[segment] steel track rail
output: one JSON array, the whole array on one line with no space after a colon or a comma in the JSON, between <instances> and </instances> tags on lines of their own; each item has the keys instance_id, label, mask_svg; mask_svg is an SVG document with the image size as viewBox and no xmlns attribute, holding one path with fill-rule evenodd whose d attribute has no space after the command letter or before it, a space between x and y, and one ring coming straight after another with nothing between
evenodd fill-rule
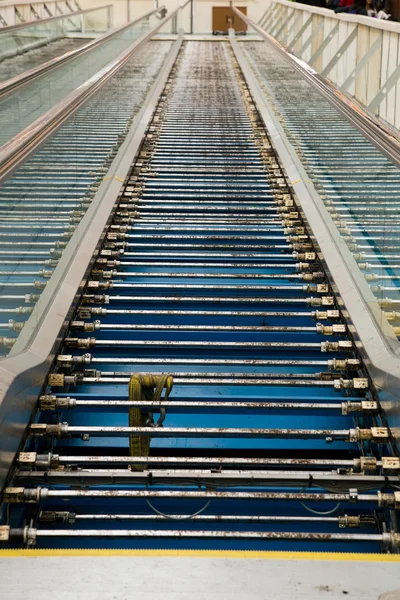
<instances>
[{"instance_id":1,"label":"steel track rail","mask_svg":"<svg viewBox=\"0 0 400 600\"><path fill-rule=\"evenodd\" d=\"M314 486L322 488L326 486L337 486L342 489L348 489L368 485L382 490L386 486L395 486L399 479L395 476L377 476L360 474L342 475L336 473L306 470L302 471L279 470L269 471L248 469L237 471L233 470L217 473L213 473L206 469L146 469L142 471L132 471L128 469L103 468L93 469L80 469L63 470L48 470L44 472L30 471L18 471L15 476L15 482L20 486L24 485L29 486L33 483L60 485L75 485L78 477L80 485L114 485L118 483L129 485L147 484L150 479L154 485L184 485L189 481L197 485L205 485L220 486L229 485L233 487L238 486L289 487L307 487L311 477Z\"/></svg>"},{"instance_id":2,"label":"steel track rail","mask_svg":"<svg viewBox=\"0 0 400 600\"><path fill-rule=\"evenodd\" d=\"M27 527L23 529L10 529L9 534L12 541L29 543L34 545L39 538L49 539L54 538L60 539L76 538L86 540L93 538L115 538L119 539L128 538L161 538L196 539L229 540L236 539L273 540L294 540L298 542L316 541L329 543L333 541L340 542L379 542L389 549L396 548L400 535L387 533L383 534L318 533L286 532L233 531L181 530L150 529L146 530L123 529L113 530L97 529L75 530L39 529Z\"/></svg>"}]
</instances>

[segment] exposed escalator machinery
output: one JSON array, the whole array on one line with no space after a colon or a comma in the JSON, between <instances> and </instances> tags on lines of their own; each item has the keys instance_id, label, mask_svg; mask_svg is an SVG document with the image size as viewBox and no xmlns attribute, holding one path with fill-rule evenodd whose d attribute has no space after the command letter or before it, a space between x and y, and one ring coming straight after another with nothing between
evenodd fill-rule
<instances>
[{"instance_id":1,"label":"exposed escalator machinery","mask_svg":"<svg viewBox=\"0 0 400 600\"><path fill-rule=\"evenodd\" d=\"M400 503L398 482L399 462L394 456L390 435L374 392L286 179L227 42L185 42L163 94L140 152L118 200L118 206L86 288L49 376L3 497L2 540L7 547L70 548L170 548L252 550L308 550L356 552L397 552L399 540L393 516Z\"/></svg>"}]
</instances>

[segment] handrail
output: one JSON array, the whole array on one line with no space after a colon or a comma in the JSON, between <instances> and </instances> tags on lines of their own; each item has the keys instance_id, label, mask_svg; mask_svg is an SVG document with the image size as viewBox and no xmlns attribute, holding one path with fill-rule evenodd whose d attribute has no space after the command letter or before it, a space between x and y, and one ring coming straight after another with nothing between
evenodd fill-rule
<instances>
[{"instance_id":1,"label":"handrail","mask_svg":"<svg viewBox=\"0 0 400 600\"><path fill-rule=\"evenodd\" d=\"M357 264L338 231L315 188L309 180L306 172L295 150L287 138L280 124L269 107L235 40L231 38L231 43L242 69L247 71L247 80L253 82L253 87L258 95L255 99L285 168L289 175L293 186L312 231L313 236L320 248L326 264L345 307L352 325L355 329L361 351L364 355L367 367L378 390L383 391L386 399L388 413L400 410L400 359L393 349L397 341L389 324L385 318L381 324L378 319L381 313L379 306L368 284L362 276ZM306 69L282 47L251 20L233 8L236 13L266 41L272 46L313 85L321 92L320 79ZM342 112L346 116L348 107ZM389 340L394 342L392 347Z\"/></svg>"},{"instance_id":2,"label":"handrail","mask_svg":"<svg viewBox=\"0 0 400 600\"><path fill-rule=\"evenodd\" d=\"M107 41L112 37L133 26L144 19L149 17L158 12L164 7L162 6L147 13L135 20L116 28L114 28L81 47L72 50L60 56L54 58L38 66L24 72L12 78L0 83L0 98L12 92L17 88L30 82L34 79L41 76L67 62L90 51Z\"/></svg>"},{"instance_id":3,"label":"handrail","mask_svg":"<svg viewBox=\"0 0 400 600\"><path fill-rule=\"evenodd\" d=\"M66 19L84 14L90 12L94 12L99 10L103 10L107 8L112 9L114 4L106 4L98 7L91 8L78 10L72 12L39 19L2 27L0 27L0 35L2 34L9 33L15 30L21 29L50 22L55 20ZM0 10L4 4L1 3L0 2Z\"/></svg>"}]
</instances>

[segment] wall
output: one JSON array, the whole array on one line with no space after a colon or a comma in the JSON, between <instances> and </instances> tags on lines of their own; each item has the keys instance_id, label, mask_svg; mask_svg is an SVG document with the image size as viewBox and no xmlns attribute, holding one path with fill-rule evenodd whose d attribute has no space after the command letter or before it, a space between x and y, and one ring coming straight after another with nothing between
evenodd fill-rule
<instances>
[{"instance_id":1,"label":"wall","mask_svg":"<svg viewBox=\"0 0 400 600\"><path fill-rule=\"evenodd\" d=\"M132 20L153 9L156 4L155 0L112 0L110 1L114 6L114 25L121 25L128 20ZM212 6L229 6L231 2L224 0L194 0L194 32L199 34L204 33L208 34L212 33ZM248 16L253 20L257 21L265 10L265 0L242 0L234 3L239 6L246 6ZM184 0L159 0L159 6L164 5L171 11L179 5L183 4ZM101 5L108 2L108 0L81 0L80 5L84 8L88 8ZM188 14L190 10L189 6L184 10Z\"/></svg>"},{"instance_id":2,"label":"wall","mask_svg":"<svg viewBox=\"0 0 400 600\"><path fill-rule=\"evenodd\" d=\"M202 0L196 0L194 6L195 20L194 18L195 29L195 33L205 33L209 34L212 33L212 7L217 6L226 7L230 6L230 2L217 0L212 1ZM242 2L235 2L235 5L247 7L247 15L252 19L256 21L260 18L262 11L261 6L263 3L259 1L258 2L245 0Z\"/></svg>"}]
</instances>

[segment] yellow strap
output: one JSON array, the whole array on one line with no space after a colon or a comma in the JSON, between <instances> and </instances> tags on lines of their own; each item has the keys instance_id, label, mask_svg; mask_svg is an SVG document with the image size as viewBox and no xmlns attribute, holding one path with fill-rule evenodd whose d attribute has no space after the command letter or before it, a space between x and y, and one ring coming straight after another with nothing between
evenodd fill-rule
<instances>
[{"instance_id":1,"label":"yellow strap","mask_svg":"<svg viewBox=\"0 0 400 600\"><path fill-rule=\"evenodd\" d=\"M157 375L136 373L131 376L129 384L129 399L136 402L143 400L159 402L164 388L165 392L164 400L166 400L170 394L173 386L173 376L166 374ZM150 435L130 435L129 440L130 456L149 456ZM146 416L140 408L133 407L129 409L129 427L143 427L145 424ZM144 465L132 465L133 470L143 470Z\"/></svg>"},{"instance_id":2,"label":"yellow strap","mask_svg":"<svg viewBox=\"0 0 400 600\"><path fill-rule=\"evenodd\" d=\"M129 438L130 456L148 456L149 442L143 439L145 436L130 435ZM142 376L139 374L135 374L131 376L129 384L129 399L135 401L140 401L142 398ZM141 427L144 421L141 409L139 408L129 408L129 427ZM135 470L142 470L144 466L136 465Z\"/></svg>"}]
</instances>

